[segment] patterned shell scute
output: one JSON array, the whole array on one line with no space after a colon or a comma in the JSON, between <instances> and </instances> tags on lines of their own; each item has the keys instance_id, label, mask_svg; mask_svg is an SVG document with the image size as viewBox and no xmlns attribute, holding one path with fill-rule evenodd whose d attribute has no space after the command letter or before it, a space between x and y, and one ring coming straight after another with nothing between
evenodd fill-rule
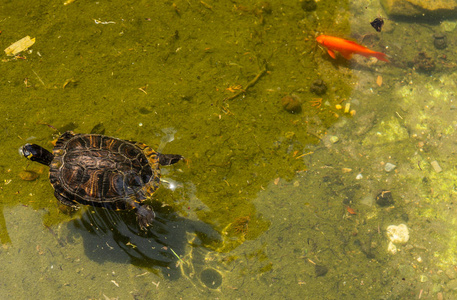
<instances>
[{"instance_id":1,"label":"patterned shell scute","mask_svg":"<svg viewBox=\"0 0 457 300\"><path fill-rule=\"evenodd\" d=\"M127 209L128 198L140 202L149 196L158 188L160 181L160 171L157 153L146 145L95 134L79 134L65 133L59 138L53 151L55 157L51 165L50 174L50 181L57 193L65 195L71 201L99 206L112 206L118 209Z\"/></svg>"}]
</instances>

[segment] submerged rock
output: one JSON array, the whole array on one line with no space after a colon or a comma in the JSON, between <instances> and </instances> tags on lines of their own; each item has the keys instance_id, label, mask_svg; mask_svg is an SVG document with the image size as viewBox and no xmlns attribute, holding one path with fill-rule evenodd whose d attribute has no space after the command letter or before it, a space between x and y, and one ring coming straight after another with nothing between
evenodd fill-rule
<instances>
[{"instance_id":1,"label":"submerged rock","mask_svg":"<svg viewBox=\"0 0 457 300\"><path fill-rule=\"evenodd\" d=\"M321 95L325 94L327 90L327 86L325 82L321 79L318 79L314 81L310 87L310 91L315 94L317 95Z\"/></svg>"},{"instance_id":2,"label":"submerged rock","mask_svg":"<svg viewBox=\"0 0 457 300\"><path fill-rule=\"evenodd\" d=\"M457 13L457 0L432 0L434 1L426 0L381 0L381 3L388 15L392 16L403 17L417 17L430 18L430 17L447 15L449 16Z\"/></svg>"},{"instance_id":3,"label":"submerged rock","mask_svg":"<svg viewBox=\"0 0 457 300\"><path fill-rule=\"evenodd\" d=\"M433 35L434 39L434 45L436 49L443 49L447 47L447 40L446 35L445 35L442 33L437 33Z\"/></svg>"},{"instance_id":4,"label":"submerged rock","mask_svg":"<svg viewBox=\"0 0 457 300\"><path fill-rule=\"evenodd\" d=\"M388 226L386 232L387 236L392 243L397 244L405 244L409 239L409 231L408 227L404 224L399 224L398 226L396 225L392 225Z\"/></svg>"},{"instance_id":5,"label":"submerged rock","mask_svg":"<svg viewBox=\"0 0 457 300\"><path fill-rule=\"evenodd\" d=\"M376 197L376 202L379 206L383 207L387 206L392 205L394 204L394 200L391 192L386 190L382 190Z\"/></svg>"},{"instance_id":6,"label":"submerged rock","mask_svg":"<svg viewBox=\"0 0 457 300\"><path fill-rule=\"evenodd\" d=\"M285 110L291 113L297 113L301 111L301 104L299 99L295 96L287 95L288 96L284 96L281 100L282 105Z\"/></svg>"},{"instance_id":7,"label":"submerged rock","mask_svg":"<svg viewBox=\"0 0 457 300\"><path fill-rule=\"evenodd\" d=\"M391 225L387 227L386 233L389 240L387 251L392 254L396 254L398 250L397 249L397 245L401 245L407 243L409 239L409 231L408 227L404 224L399 224L398 226L396 225Z\"/></svg>"}]
</instances>

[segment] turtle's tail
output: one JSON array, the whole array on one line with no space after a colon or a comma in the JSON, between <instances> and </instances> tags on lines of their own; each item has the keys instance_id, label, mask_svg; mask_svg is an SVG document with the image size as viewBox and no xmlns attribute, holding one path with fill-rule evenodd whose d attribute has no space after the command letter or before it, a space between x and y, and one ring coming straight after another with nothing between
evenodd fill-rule
<instances>
[{"instance_id":1,"label":"turtle's tail","mask_svg":"<svg viewBox=\"0 0 457 300\"><path fill-rule=\"evenodd\" d=\"M155 217L155 214L151 207L147 205L140 205L136 210L137 219L139 223L140 229L144 230L150 225L151 225Z\"/></svg>"}]
</instances>

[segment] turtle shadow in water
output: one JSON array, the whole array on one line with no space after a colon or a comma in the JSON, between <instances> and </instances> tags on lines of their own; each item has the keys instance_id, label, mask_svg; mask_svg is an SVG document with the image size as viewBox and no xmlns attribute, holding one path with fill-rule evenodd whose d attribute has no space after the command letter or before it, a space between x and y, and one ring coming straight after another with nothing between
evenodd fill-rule
<instances>
[{"instance_id":1,"label":"turtle shadow in water","mask_svg":"<svg viewBox=\"0 0 457 300\"><path fill-rule=\"evenodd\" d=\"M90 208L82 214L81 218L69 222L70 231L76 235L82 237L86 255L92 260L101 263L108 261L120 263L130 263L139 267L151 270L161 270L164 276L174 280L180 277L181 271L177 264L179 260L177 256L183 257L185 253L185 247L189 244L188 233L196 236L192 243L192 247L205 247L221 243L220 235L209 225L200 221L194 221L180 217L168 207L154 207L156 217L151 225L145 230L140 230L138 223L133 212L119 212L101 208Z\"/></svg>"}]
</instances>

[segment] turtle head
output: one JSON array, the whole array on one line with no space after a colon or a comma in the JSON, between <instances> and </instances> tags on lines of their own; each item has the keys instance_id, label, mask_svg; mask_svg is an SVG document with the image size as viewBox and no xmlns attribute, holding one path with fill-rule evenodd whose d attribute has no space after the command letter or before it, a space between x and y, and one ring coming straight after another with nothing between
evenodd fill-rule
<instances>
[{"instance_id":1,"label":"turtle head","mask_svg":"<svg viewBox=\"0 0 457 300\"><path fill-rule=\"evenodd\" d=\"M174 154L164 154L158 153L159 159L159 164L163 166L170 165L174 164L180 161L180 160L184 160L184 157L180 155Z\"/></svg>"},{"instance_id":2,"label":"turtle head","mask_svg":"<svg viewBox=\"0 0 457 300\"><path fill-rule=\"evenodd\" d=\"M19 149L20 154L32 161L35 161L45 165L49 166L54 158L54 155L47 150L35 144L29 144L27 143Z\"/></svg>"}]
</instances>

